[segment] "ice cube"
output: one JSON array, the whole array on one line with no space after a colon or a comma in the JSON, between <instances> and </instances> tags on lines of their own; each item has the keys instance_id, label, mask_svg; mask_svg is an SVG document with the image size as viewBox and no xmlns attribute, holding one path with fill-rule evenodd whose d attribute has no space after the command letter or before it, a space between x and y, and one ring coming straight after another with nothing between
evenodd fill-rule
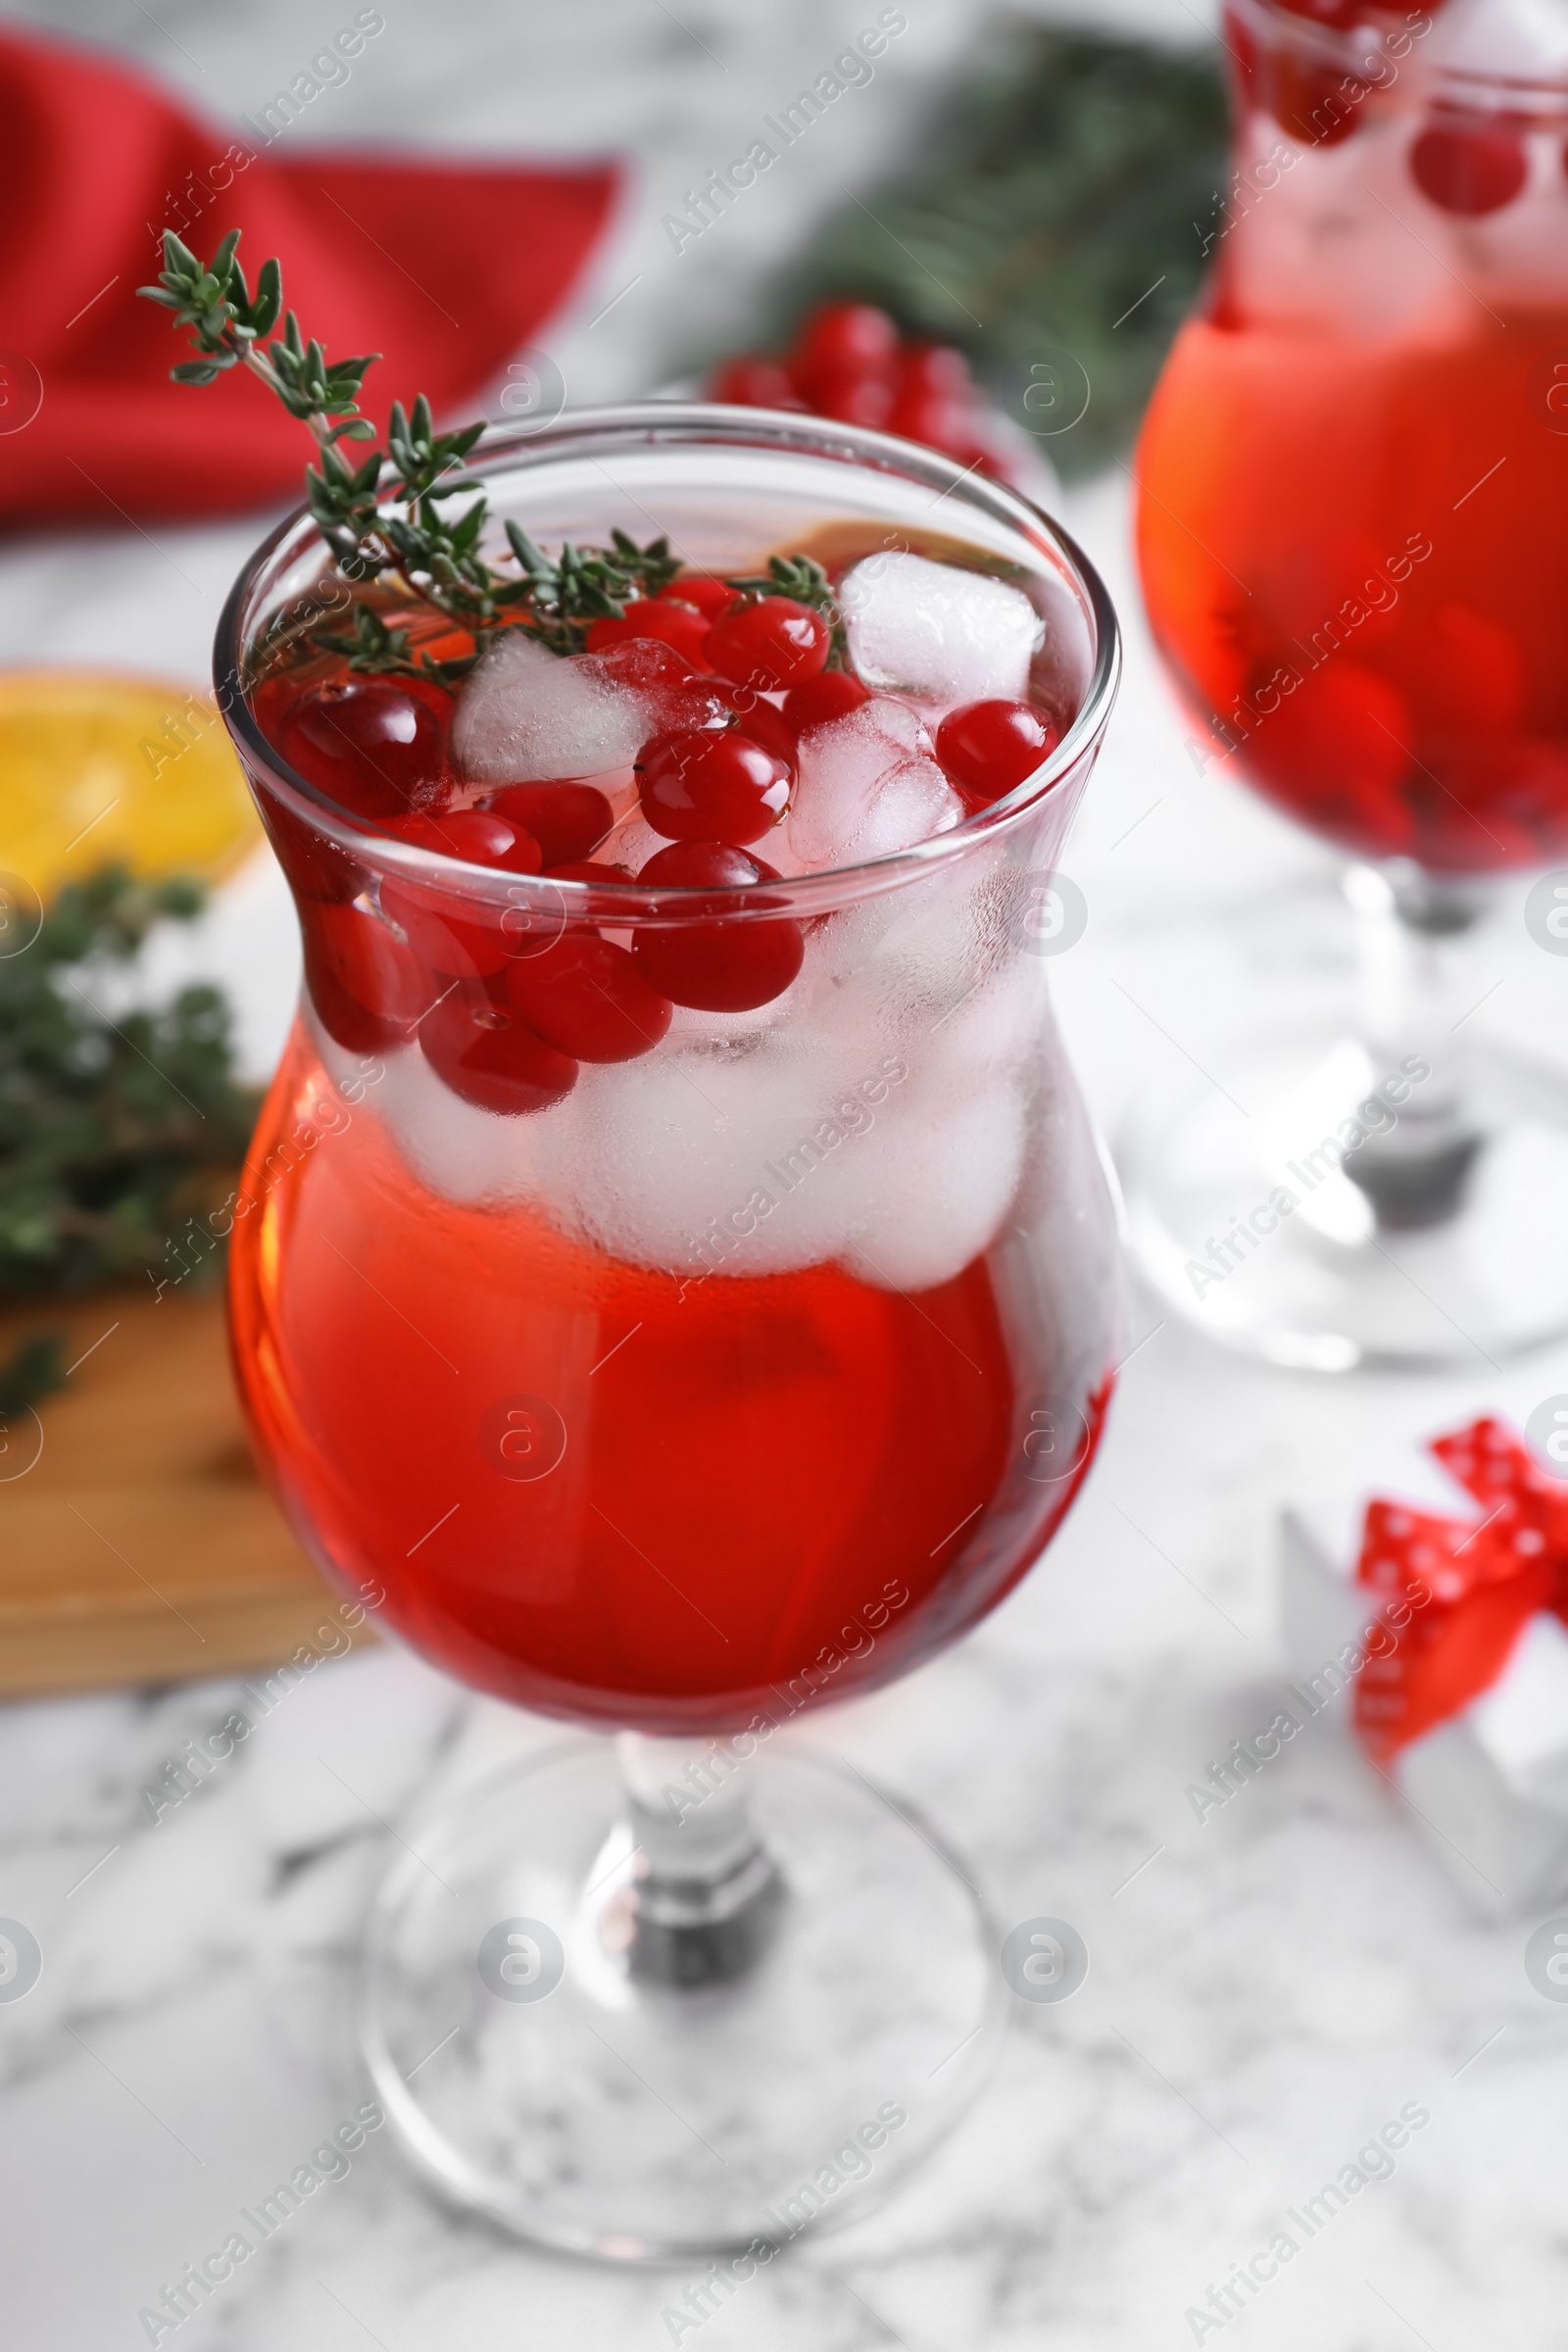
<instances>
[{"instance_id":1,"label":"ice cube","mask_svg":"<svg viewBox=\"0 0 1568 2352\"><path fill-rule=\"evenodd\" d=\"M755 1041L799 1012L802 993L799 976L789 989L762 1005L733 1012L675 1005L667 1037L669 1051L698 1046L712 1054L726 1055L754 1050Z\"/></svg>"},{"instance_id":2,"label":"ice cube","mask_svg":"<svg viewBox=\"0 0 1568 2352\"><path fill-rule=\"evenodd\" d=\"M857 860L888 856L956 826L964 814L963 805L939 766L930 759L906 759L883 776L851 848Z\"/></svg>"},{"instance_id":3,"label":"ice cube","mask_svg":"<svg viewBox=\"0 0 1568 2352\"><path fill-rule=\"evenodd\" d=\"M1446 344L1471 333L1474 221L1456 224L1420 203L1409 181L1409 122L1401 111L1377 119L1369 109L1350 139L1311 147L1250 212L1241 207L1227 228L1230 281L1244 314L1265 328L1284 326L1293 336L1292 356L1311 354L1311 363L1285 375L1266 340L1257 347L1275 367L1266 405L1278 448L1296 447L1345 377L1346 353L1321 338L1342 335L1383 349L1396 336ZM1250 435L1262 400L1250 369L1235 368L1231 337L1219 334L1213 346L1214 390L1202 378L1191 394L1216 424L1216 446L1225 446L1236 416ZM1243 157L1243 172L1274 157L1278 128L1265 115L1251 120L1251 151ZM1410 214L1421 206L1420 236L1412 234Z\"/></svg>"},{"instance_id":4,"label":"ice cube","mask_svg":"<svg viewBox=\"0 0 1568 2352\"><path fill-rule=\"evenodd\" d=\"M817 1145L835 1089L832 1060L764 1036L751 1052L724 1056L697 1050L661 1050L634 1062L585 1072L573 1099L581 1103L569 1160L569 1183L554 1193L552 1215L568 1200L579 1230L613 1256L701 1278L794 1270L830 1259L851 1213L845 1188L854 1182L853 1142Z\"/></svg>"},{"instance_id":5,"label":"ice cube","mask_svg":"<svg viewBox=\"0 0 1568 2352\"><path fill-rule=\"evenodd\" d=\"M790 858L801 868L822 868L894 853L960 821L963 807L929 755L929 739L916 711L892 698L878 698L803 738L793 808L785 829Z\"/></svg>"},{"instance_id":6,"label":"ice cube","mask_svg":"<svg viewBox=\"0 0 1568 2352\"><path fill-rule=\"evenodd\" d=\"M540 780L591 776L631 763L648 732L643 696L610 680L592 660L557 657L520 630L511 630L498 640L471 673L460 695L453 726L453 750L464 775L476 781Z\"/></svg>"},{"instance_id":7,"label":"ice cube","mask_svg":"<svg viewBox=\"0 0 1568 2352\"><path fill-rule=\"evenodd\" d=\"M906 1291L928 1289L953 1278L995 1241L1014 1205L1024 1174L1032 1104L1049 1058L1049 1016L1038 971L1019 960L1010 972L999 972L933 1019L929 1002L896 991L906 1006L896 1057L906 1075L889 1092L886 1119L859 1164L865 1172L839 1249L840 1262L873 1285ZM1067 1250L1078 1248L1077 1235L1063 1238ZM1047 1116L1047 1132L1061 1123Z\"/></svg>"},{"instance_id":8,"label":"ice cube","mask_svg":"<svg viewBox=\"0 0 1568 2352\"><path fill-rule=\"evenodd\" d=\"M1568 69L1568 26L1559 0L1487 0L1484 7L1476 0L1462 0L1438 26L1432 63L1440 63L1446 73L1472 74L1493 82L1507 76L1519 81L1544 80Z\"/></svg>"},{"instance_id":9,"label":"ice cube","mask_svg":"<svg viewBox=\"0 0 1568 2352\"><path fill-rule=\"evenodd\" d=\"M915 1292L952 1278L994 1238L1015 1195L1024 1146L1023 1093L991 1056L973 1067L963 1053L935 1056L924 1035L902 1046L874 1018L824 1034L785 1021L742 1039L749 1016L704 1016L708 1035L687 1037L680 1020L659 1051L623 1065L584 1067L574 1091L548 1110L528 1118L502 1118L451 1095L416 1046L383 1054L384 1075L363 1114L381 1120L412 1173L438 1195L461 1204L528 1202L560 1229L621 1259L703 1281L794 1271L837 1260L875 1285ZM323 1039L328 1067L353 1060Z\"/></svg>"},{"instance_id":10,"label":"ice cube","mask_svg":"<svg viewBox=\"0 0 1568 2352\"><path fill-rule=\"evenodd\" d=\"M950 706L982 699L1023 699L1031 658L1044 640L1044 623L1032 603L1017 587L988 575L938 563L909 553L883 551L853 566L838 590L854 666L866 684Z\"/></svg>"},{"instance_id":11,"label":"ice cube","mask_svg":"<svg viewBox=\"0 0 1568 2352\"><path fill-rule=\"evenodd\" d=\"M503 1117L466 1102L449 1090L416 1045L380 1052L384 1075L354 1114L381 1121L408 1168L428 1190L454 1202L466 1204L530 1196L542 1189L538 1164L545 1124L569 1117L572 1097L531 1117ZM323 1062L340 1083L361 1075L354 1058L327 1040L321 1046Z\"/></svg>"},{"instance_id":12,"label":"ice cube","mask_svg":"<svg viewBox=\"0 0 1568 2352\"><path fill-rule=\"evenodd\" d=\"M993 1082L980 1091L965 1090L939 1103L911 1078L908 1096L900 1102L897 1129L890 1121L887 1139L898 1147L879 1153L873 1179L863 1186L839 1256L850 1272L877 1287L910 1293L929 1289L954 1278L994 1241L1014 1200L1023 1168L1027 1128L1023 1091L1015 1083Z\"/></svg>"},{"instance_id":13,"label":"ice cube","mask_svg":"<svg viewBox=\"0 0 1568 2352\"><path fill-rule=\"evenodd\" d=\"M468 780L488 783L599 775L627 766L650 737L662 732L722 720L726 707L711 685L692 676L669 648L648 641L632 641L594 655L560 658L521 630L512 630L498 640L465 684L457 709L452 737L459 765Z\"/></svg>"},{"instance_id":14,"label":"ice cube","mask_svg":"<svg viewBox=\"0 0 1568 2352\"><path fill-rule=\"evenodd\" d=\"M726 724L731 706L713 679L697 676L674 649L655 639L626 640L580 660L580 665L606 685L637 695L643 706L648 735Z\"/></svg>"}]
</instances>

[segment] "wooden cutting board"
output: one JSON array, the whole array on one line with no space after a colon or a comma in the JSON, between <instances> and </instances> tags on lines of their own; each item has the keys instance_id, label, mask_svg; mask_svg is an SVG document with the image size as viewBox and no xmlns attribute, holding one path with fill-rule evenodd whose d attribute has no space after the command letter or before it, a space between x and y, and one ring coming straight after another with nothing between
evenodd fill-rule
<instances>
[{"instance_id":1,"label":"wooden cutting board","mask_svg":"<svg viewBox=\"0 0 1568 2352\"><path fill-rule=\"evenodd\" d=\"M309 1638L337 1600L304 1554L254 1468L231 1382L220 1296L154 1299L131 1291L105 1291L79 1301L38 1304L0 1315L0 1362L26 1334L47 1329L67 1333L68 1385L36 1409L0 1420L0 1695L38 1694L152 1681L193 1679L276 1664Z\"/></svg>"}]
</instances>

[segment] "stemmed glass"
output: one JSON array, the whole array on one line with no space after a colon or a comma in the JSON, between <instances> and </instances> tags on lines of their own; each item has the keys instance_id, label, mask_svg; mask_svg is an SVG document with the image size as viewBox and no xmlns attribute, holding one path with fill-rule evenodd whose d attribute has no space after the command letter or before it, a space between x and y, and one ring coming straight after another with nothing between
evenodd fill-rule
<instances>
[{"instance_id":1,"label":"stemmed glass","mask_svg":"<svg viewBox=\"0 0 1568 2352\"><path fill-rule=\"evenodd\" d=\"M1275 1361L1323 1369L1494 1358L1568 1329L1568 1092L1556 1077L1480 1037L1460 979L1467 939L1505 876L1568 852L1568 27L1518 0L1460 0L1396 14L1354 0L1237 0L1224 20L1234 97L1234 170L1209 232L1214 260L1202 306L1179 335L1148 416L1138 457L1138 548L1155 640L1192 719L1188 748L1199 769L1240 775L1276 806L1351 856L1348 891L1361 933L1361 1003L1200 1057L1131 1124L1120 1151L1134 1250L1168 1302L1221 1340ZM1529 903L1539 940L1562 917L1547 884Z\"/></svg>"},{"instance_id":2,"label":"stemmed glass","mask_svg":"<svg viewBox=\"0 0 1568 2352\"><path fill-rule=\"evenodd\" d=\"M940 2139L985 2074L998 2021L997 1944L979 1898L925 1824L785 1729L828 1700L874 1690L957 1639L1011 1589L1060 1523L1096 1446L1120 1335L1114 1214L1091 1131L1053 1028L1044 984L1052 866L1096 755L1116 685L1116 625L1101 583L1062 532L1011 493L910 444L792 416L655 403L499 437L478 466L496 521L518 520L541 545L604 542L617 522L665 533L690 564L735 573L772 548L960 550L1028 588L1047 623L1036 674L1072 721L1045 766L990 809L904 854L746 892L500 874L367 830L283 763L262 722L276 649L343 593L308 516L286 522L245 569L222 618L216 666L229 727L294 892L306 942L306 994L251 1154L231 1246L234 1360L258 1447L304 1541L330 1576L384 1595L380 1620L461 1681L599 1733L505 1770L411 1827L368 1928L363 2040L379 2093L409 2151L448 2197L540 2242L623 2259L764 2249L885 2189ZM791 989L752 1012L681 1010L655 1052L589 1071L566 1101L504 1117L449 1093L417 1042L446 980L420 965L433 927L521 962L568 935L793 941L805 963Z\"/></svg>"}]
</instances>

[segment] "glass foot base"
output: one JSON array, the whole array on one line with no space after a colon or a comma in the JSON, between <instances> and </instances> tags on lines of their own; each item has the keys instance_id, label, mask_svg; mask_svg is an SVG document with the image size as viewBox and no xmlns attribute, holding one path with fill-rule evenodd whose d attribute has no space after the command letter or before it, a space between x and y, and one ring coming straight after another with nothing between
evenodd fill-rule
<instances>
[{"instance_id":1,"label":"glass foot base","mask_svg":"<svg viewBox=\"0 0 1568 2352\"><path fill-rule=\"evenodd\" d=\"M858 1776L773 1742L738 1770L769 1873L748 1907L749 1934L722 1942L723 1966L692 1971L663 1965L668 1946L640 1915L648 1868L611 1743L565 1747L498 1775L417 1827L374 1903L368 1934L363 2041L376 2089L409 2155L446 2199L548 2247L623 2261L732 2261L731 2284L803 2230L833 2227L864 2213L944 2138L984 2081L999 2042L1003 1995L996 1935L977 1897L931 1834Z\"/></svg>"},{"instance_id":2,"label":"glass foot base","mask_svg":"<svg viewBox=\"0 0 1568 2352\"><path fill-rule=\"evenodd\" d=\"M1329 1030L1261 1039L1143 1105L1117 1144L1131 1248L1142 1274L1167 1306L1221 1345L1283 1367L1323 1371L1491 1366L1568 1333L1568 1085L1554 1073L1491 1046L1475 1056L1464 1094L1470 1125L1422 1164L1399 1159L1400 1121L1378 1133L1358 1110L1375 1075L1361 1046ZM1417 1088L1402 1133L1422 1106Z\"/></svg>"}]
</instances>

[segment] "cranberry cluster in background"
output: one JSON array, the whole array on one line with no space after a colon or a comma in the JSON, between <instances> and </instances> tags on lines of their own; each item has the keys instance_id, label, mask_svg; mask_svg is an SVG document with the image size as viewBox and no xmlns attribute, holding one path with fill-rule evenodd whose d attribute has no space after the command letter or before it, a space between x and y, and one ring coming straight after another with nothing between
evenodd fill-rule
<instances>
[{"instance_id":1,"label":"cranberry cluster in background","mask_svg":"<svg viewBox=\"0 0 1568 2352\"><path fill-rule=\"evenodd\" d=\"M808 314L784 359L748 354L728 360L711 374L708 389L712 399L736 405L799 411L890 432L944 453L981 472L1003 472L986 433L987 408L961 350L925 340L902 340L893 318L871 305L843 300L825 303Z\"/></svg>"},{"instance_id":2,"label":"cranberry cluster in background","mask_svg":"<svg viewBox=\"0 0 1568 2352\"><path fill-rule=\"evenodd\" d=\"M363 1054L418 1038L426 1058L456 1094L492 1111L523 1114L563 1099L584 1063L624 1061L654 1049L668 1030L676 1004L717 1013L754 1009L784 993L804 962L803 926L785 913L759 921L757 911L783 906L762 887L782 877L754 851L790 808L803 738L871 700L858 676L829 662L834 629L823 612L782 594L739 593L720 580L693 575L590 626L583 659L641 695L658 723L635 760L639 815L667 845L644 861L636 880L687 892L680 925L632 927L629 947L605 937L603 925L529 906L483 910L431 880L382 877L377 911L363 900L371 876L349 857L273 804L267 818L299 899L310 998L325 1029L345 1049ZM633 877L611 858L617 824L610 797L591 779L466 783L450 748L454 698L435 679L358 675L341 666L334 674L272 678L257 693L257 717L288 764L360 824L427 852L506 874L605 884ZM948 713L934 732L934 754L971 811L987 806L1034 772L1059 736L1050 717L1025 703L976 702Z\"/></svg>"},{"instance_id":3,"label":"cranberry cluster in background","mask_svg":"<svg viewBox=\"0 0 1568 2352\"><path fill-rule=\"evenodd\" d=\"M1439 104L1410 146L1409 170L1416 186L1436 208L1460 218L1479 218L1500 210L1517 199L1528 181L1530 114L1502 109L1485 110ZM1332 146L1353 136L1363 119L1364 102L1376 92L1378 81L1348 70L1332 57L1301 52L1285 43L1265 54L1238 13L1226 12L1225 35L1247 102L1265 110L1292 138L1302 144ZM1340 34L1365 29L1372 43L1391 30L1406 46L1413 36L1408 13L1368 7L1365 0L1276 0L1284 13ZM1422 15L1435 17L1446 0L1426 0Z\"/></svg>"}]
</instances>

